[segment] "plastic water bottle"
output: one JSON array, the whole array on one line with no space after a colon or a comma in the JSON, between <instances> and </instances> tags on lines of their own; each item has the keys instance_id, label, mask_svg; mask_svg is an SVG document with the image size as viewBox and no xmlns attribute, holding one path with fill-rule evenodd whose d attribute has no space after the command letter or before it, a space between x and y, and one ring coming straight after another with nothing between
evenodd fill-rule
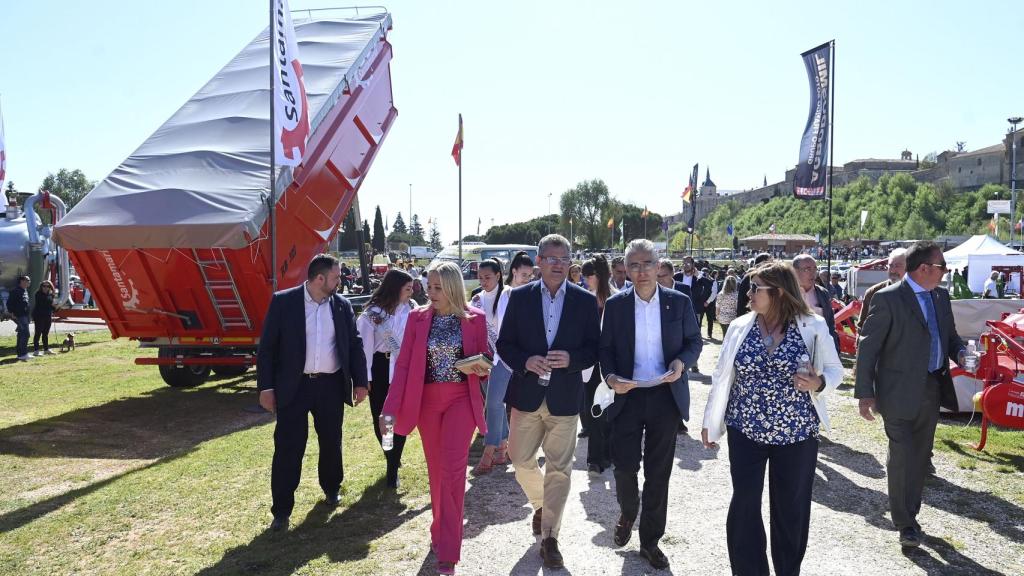
<instances>
[{"instance_id":1,"label":"plastic water bottle","mask_svg":"<svg viewBox=\"0 0 1024 576\"><path fill-rule=\"evenodd\" d=\"M799 364L797 370L797 374L807 375L810 374L810 357L806 354L800 355Z\"/></svg>"},{"instance_id":2,"label":"plastic water bottle","mask_svg":"<svg viewBox=\"0 0 1024 576\"><path fill-rule=\"evenodd\" d=\"M384 451L390 451L394 445L394 418L389 415L383 416L384 425L384 429L382 432L382 439L381 443Z\"/></svg>"},{"instance_id":3,"label":"plastic water bottle","mask_svg":"<svg viewBox=\"0 0 1024 576\"><path fill-rule=\"evenodd\" d=\"M977 346L975 340L969 340L966 349L963 368L967 371L973 373L978 369L978 359Z\"/></svg>"},{"instance_id":4,"label":"plastic water bottle","mask_svg":"<svg viewBox=\"0 0 1024 576\"><path fill-rule=\"evenodd\" d=\"M551 377L551 372L549 371L544 374L539 376L538 377L538 384L543 387L549 386Z\"/></svg>"}]
</instances>

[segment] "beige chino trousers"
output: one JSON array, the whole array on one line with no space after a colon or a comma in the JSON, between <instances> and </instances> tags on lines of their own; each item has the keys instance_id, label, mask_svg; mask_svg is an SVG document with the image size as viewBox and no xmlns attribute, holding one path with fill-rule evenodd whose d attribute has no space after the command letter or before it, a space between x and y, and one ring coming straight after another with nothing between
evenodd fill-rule
<instances>
[{"instance_id":1,"label":"beige chino trousers","mask_svg":"<svg viewBox=\"0 0 1024 576\"><path fill-rule=\"evenodd\" d=\"M534 510L542 508L541 538L558 537L562 516L570 489L570 477L577 437L578 415L566 416L554 416L549 413L545 400L535 412L523 412L513 408L511 414L508 453L514 467L516 479L522 488ZM543 473L539 469L537 456L538 448L543 448L545 457L545 469Z\"/></svg>"}]
</instances>

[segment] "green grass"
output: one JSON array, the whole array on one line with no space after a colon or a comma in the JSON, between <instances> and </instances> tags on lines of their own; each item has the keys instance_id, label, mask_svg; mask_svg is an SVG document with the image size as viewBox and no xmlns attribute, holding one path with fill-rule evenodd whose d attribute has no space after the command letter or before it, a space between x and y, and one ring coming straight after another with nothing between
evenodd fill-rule
<instances>
[{"instance_id":1,"label":"green grass","mask_svg":"<svg viewBox=\"0 0 1024 576\"><path fill-rule=\"evenodd\" d=\"M256 401L254 373L242 377L215 379L195 389L175 390L164 385L155 367L134 366L133 357L153 354L126 340L112 341L107 333L80 333L78 351L0 366L0 470L4 470L0 501L0 574L375 574L390 562L417 562L428 541L427 531L402 528L404 522L427 509L426 476L418 435L409 439L402 471L403 488L398 496L382 488L383 458L372 432L367 404L346 411L344 438L345 474L342 506L332 512L317 503L323 498L316 480L317 446L312 426L290 533L269 535L264 531L269 522L269 485L273 423L271 416L250 412ZM0 338L0 350L13 348L13 338Z\"/></svg>"}]
</instances>

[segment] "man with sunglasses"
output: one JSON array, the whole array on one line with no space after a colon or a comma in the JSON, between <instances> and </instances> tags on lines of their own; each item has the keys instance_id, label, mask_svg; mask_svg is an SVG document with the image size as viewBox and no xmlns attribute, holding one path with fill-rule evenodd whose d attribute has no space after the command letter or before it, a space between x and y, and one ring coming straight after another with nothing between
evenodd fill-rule
<instances>
[{"instance_id":1,"label":"man with sunglasses","mask_svg":"<svg viewBox=\"0 0 1024 576\"><path fill-rule=\"evenodd\" d=\"M906 274L901 281L874 294L859 340L856 367L855 397L859 399L860 414L867 420L874 420L873 411L881 414L889 441L887 469L891 518L899 533L899 541L904 548L920 546L923 535L917 519L940 406L956 410L957 402L947 358L962 364L966 348L956 331L948 291L938 285L947 269L940 246L930 241L920 241L908 250L906 257Z\"/></svg>"},{"instance_id":2,"label":"man with sunglasses","mask_svg":"<svg viewBox=\"0 0 1024 576\"><path fill-rule=\"evenodd\" d=\"M597 298L587 290L566 280L571 263L568 240L556 233L541 238L538 248L538 262L542 279L511 291L496 347L503 361L513 372L504 399L511 407L508 455L514 467L517 480L534 509L532 524L533 534L541 536L540 554L547 568L562 568L564 563L557 542L563 510L568 499L580 408L583 402L583 370L596 365L600 324ZM537 452L542 446L545 454L545 469L543 474L538 467Z\"/></svg>"}]
</instances>

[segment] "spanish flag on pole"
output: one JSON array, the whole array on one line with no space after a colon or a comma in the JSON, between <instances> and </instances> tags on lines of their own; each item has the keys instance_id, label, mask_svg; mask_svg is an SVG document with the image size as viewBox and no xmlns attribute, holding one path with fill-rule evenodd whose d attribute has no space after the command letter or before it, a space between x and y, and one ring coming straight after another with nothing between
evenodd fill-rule
<instances>
[{"instance_id":1,"label":"spanish flag on pole","mask_svg":"<svg viewBox=\"0 0 1024 576\"><path fill-rule=\"evenodd\" d=\"M464 145L463 132L463 120L460 112L459 117L459 126L457 135L451 153L457 165L461 167L461 153Z\"/></svg>"}]
</instances>

